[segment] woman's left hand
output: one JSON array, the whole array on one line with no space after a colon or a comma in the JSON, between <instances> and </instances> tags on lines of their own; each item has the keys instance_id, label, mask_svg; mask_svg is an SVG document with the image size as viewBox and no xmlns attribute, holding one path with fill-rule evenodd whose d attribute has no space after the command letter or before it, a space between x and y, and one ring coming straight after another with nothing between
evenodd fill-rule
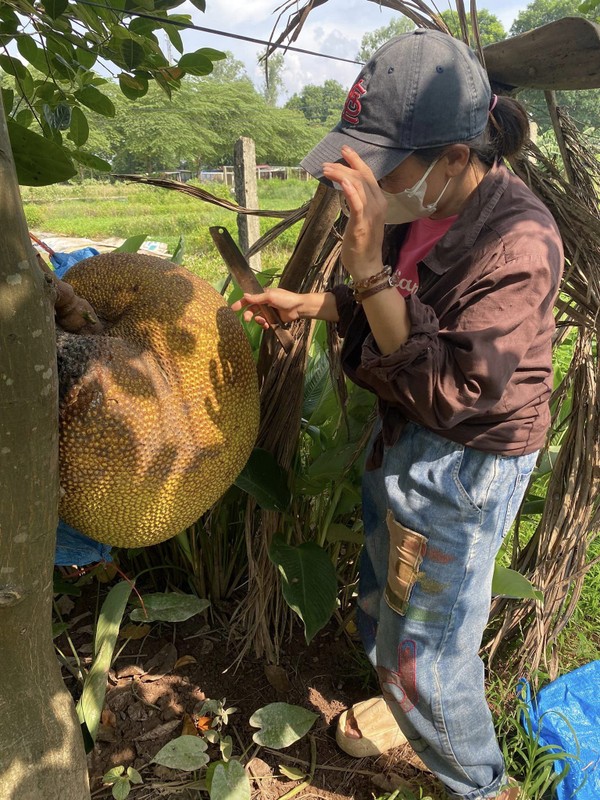
<instances>
[{"instance_id":1,"label":"woman's left hand","mask_svg":"<svg viewBox=\"0 0 600 800\"><path fill-rule=\"evenodd\" d=\"M341 256L343 265L354 280L361 280L382 271L382 250L385 214L387 207L387 202L371 170L355 151L345 144L341 152L346 164L326 162L323 166L323 173L326 178L340 185L349 209L349 219L344 233Z\"/></svg>"}]
</instances>

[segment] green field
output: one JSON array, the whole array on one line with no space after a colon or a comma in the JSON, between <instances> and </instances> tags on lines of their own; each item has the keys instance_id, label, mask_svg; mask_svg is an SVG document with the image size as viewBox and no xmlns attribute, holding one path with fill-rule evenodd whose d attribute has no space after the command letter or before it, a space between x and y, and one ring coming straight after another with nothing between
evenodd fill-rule
<instances>
[{"instance_id":1,"label":"green field","mask_svg":"<svg viewBox=\"0 0 600 800\"><path fill-rule=\"evenodd\" d=\"M234 213L176 191L137 184L86 181L79 184L21 188L27 221L30 229L58 235L89 238L96 241L114 237L124 238L147 233L149 240L166 242L169 252L173 252L181 236L184 243L184 264L198 275L214 283L228 273L209 235L209 226L223 225L237 239L237 217ZM294 209L310 199L317 186L316 181L282 180L259 181L259 205L261 209L280 210ZM262 269L283 269L293 249L301 224L297 223L262 251ZM213 194L235 201L229 189L221 184L211 183L201 187ZM261 235L279 221L274 218L261 218Z\"/></svg>"}]
</instances>

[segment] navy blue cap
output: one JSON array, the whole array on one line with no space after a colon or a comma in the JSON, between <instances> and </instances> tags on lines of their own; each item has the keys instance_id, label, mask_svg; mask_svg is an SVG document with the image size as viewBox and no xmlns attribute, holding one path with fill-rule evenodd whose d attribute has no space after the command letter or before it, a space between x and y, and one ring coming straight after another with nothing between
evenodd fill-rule
<instances>
[{"instance_id":1,"label":"navy blue cap","mask_svg":"<svg viewBox=\"0 0 600 800\"><path fill-rule=\"evenodd\" d=\"M348 95L338 125L301 161L301 166L316 178L323 179L322 162L342 161L341 146L348 143L369 166L378 180L388 174L406 158L417 150L473 140L481 134L487 126L491 92L488 76L474 52L463 42L441 31L422 28L390 39L382 46L362 69Z\"/></svg>"}]
</instances>

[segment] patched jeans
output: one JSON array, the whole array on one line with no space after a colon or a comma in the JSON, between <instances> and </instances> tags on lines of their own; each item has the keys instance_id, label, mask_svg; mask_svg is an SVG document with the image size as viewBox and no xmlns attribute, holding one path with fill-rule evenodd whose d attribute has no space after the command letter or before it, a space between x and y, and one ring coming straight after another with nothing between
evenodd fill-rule
<instances>
[{"instance_id":1,"label":"patched jeans","mask_svg":"<svg viewBox=\"0 0 600 800\"><path fill-rule=\"evenodd\" d=\"M514 519L536 461L537 453L515 457L490 454L452 442L409 422L395 446L385 449L382 468L366 472L363 481L363 516L366 542L361 556L359 594L359 629L367 653L377 671L382 690L411 745L431 771L444 783L449 797L467 800L493 797L501 791L507 777L484 692L484 668L478 653L489 613L494 560L503 538Z\"/></svg>"}]
</instances>

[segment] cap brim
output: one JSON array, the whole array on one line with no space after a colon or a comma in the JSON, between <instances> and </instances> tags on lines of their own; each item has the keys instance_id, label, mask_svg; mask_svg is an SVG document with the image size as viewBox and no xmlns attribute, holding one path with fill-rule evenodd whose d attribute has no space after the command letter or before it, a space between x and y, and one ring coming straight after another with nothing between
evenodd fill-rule
<instances>
[{"instance_id":1,"label":"cap brim","mask_svg":"<svg viewBox=\"0 0 600 800\"><path fill-rule=\"evenodd\" d=\"M391 148L373 144L356 138L338 130L333 130L300 162L301 166L314 177L330 185L330 181L323 177L323 171L322 167L324 162L340 162L344 160L340 150L343 144L349 145L371 169L376 179L379 180L388 174L403 161L415 151L396 148Z\"/></svg>"}]
</instances>

